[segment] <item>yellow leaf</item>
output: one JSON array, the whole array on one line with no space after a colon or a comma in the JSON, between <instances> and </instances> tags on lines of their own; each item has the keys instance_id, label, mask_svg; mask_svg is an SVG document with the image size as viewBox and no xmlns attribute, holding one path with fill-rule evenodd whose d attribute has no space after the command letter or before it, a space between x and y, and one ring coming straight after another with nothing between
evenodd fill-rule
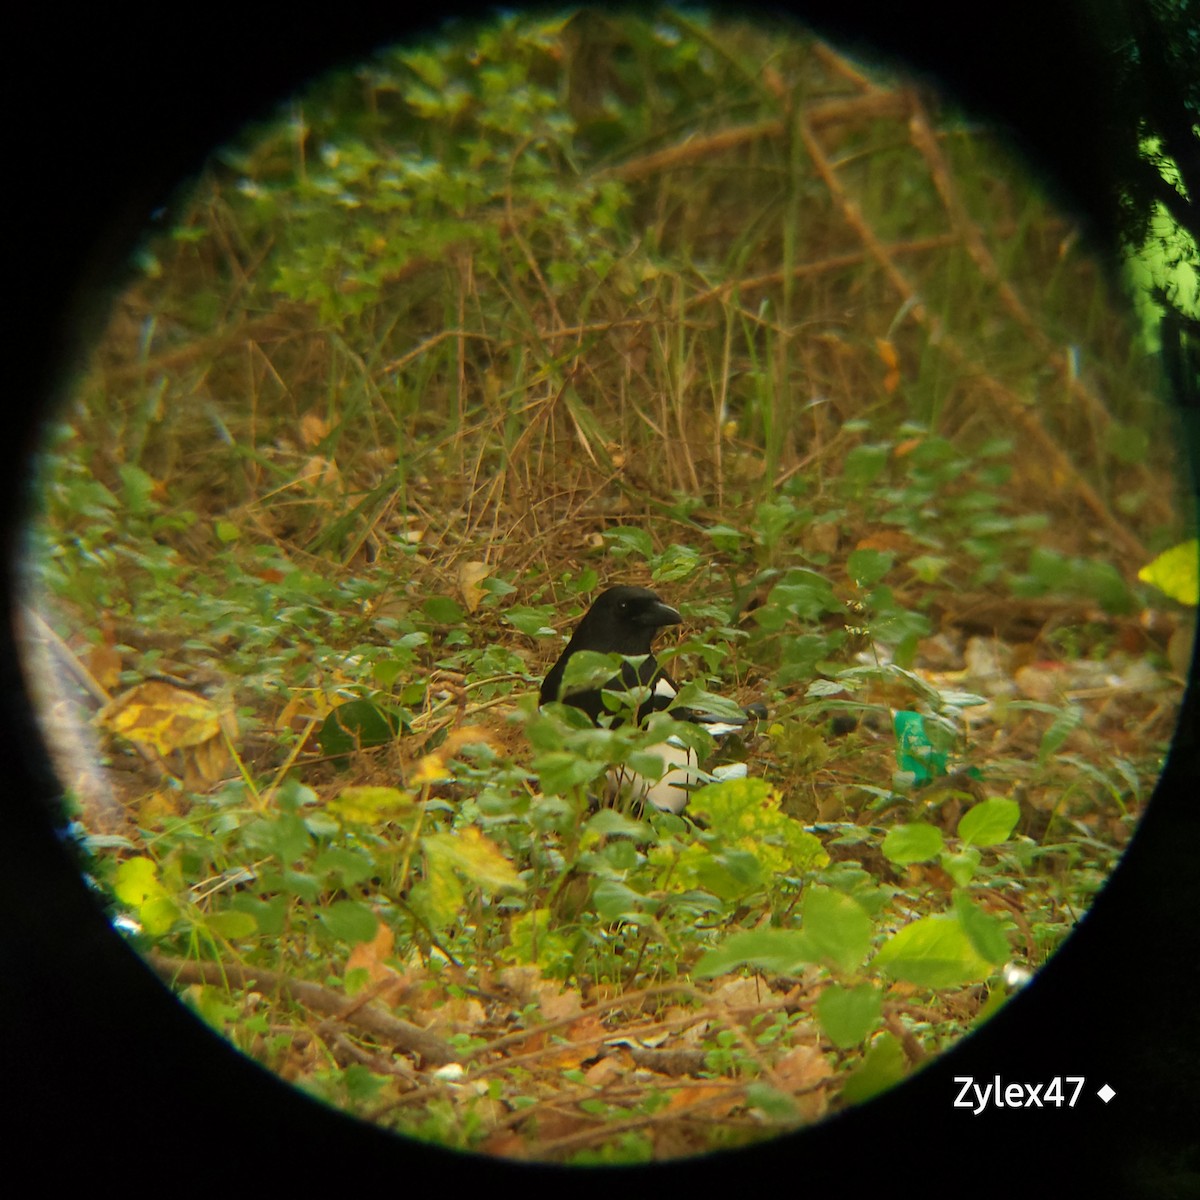
<instances>
[{"instance_id":1,"label":"yellow leaf","mask_svg":"<svg viewBox=\"0 0 1200 1200\"><path fill-rule=\"evenodd\" d=\"M460 750L465 746L487 746L493 753L501 753L502 749L490 731L482 726L475 725L471 726L461 726L451 730L446 739L439 749L439 754L444 758L456 758Z\"/></svg>"},{"instance_id":2,"label":"yellow leaf","mask_svg":"<svg viewBox=\"0 0 1200 1200\"><path fill-rule=\"evenodd\" d=\"M437 928L446 927L462 910L465 903L465 892L461 882L449 863L431 857L427 862L425 881L413 889L413 901L420 906L426 919Z\"/></svg>"},{"instance_id":3,"label":"yellow leaf","mask_svg":"<svg viewBox=\"0 0 1200 1200\"><path fill-rule=\"evenodd\" d=\"M1200 539L1192 539L1165 551L1138 572L1139 580L1150 584L1178 602L1193 606L1200 604L1200 570L1197 565L1200 558Z\"/></svg>"},{"instance_id":4,"label":"yellow leaf","mask_svg":"<svg viewBox=\"0 0 1200 1200\"><path fill-rule=\"evenodd\" d=\"M130 689L115 699L100 712L97 719L102 726L134 743L166 755L177 749L198 745L220 735L222 710L199 694L161 681L149 681Z\"/></svg>"},{"instance_id":5,"label":"yellow leaf","mask_svg":"<svg viewBox=\"0 0 1200 1200\"><path fill-rule=\"evenodd\" d=\"M145 932L153 936L167 932L180 912L167 890L158 878L157 865L145 856L124 860L117 868L114 889L119 899L136 910Z\"/></svg>"},{"instance_id":6,"label":"yellow leaf","mask_svg":"<svg viewBox=\"0 0 1200 1200\"><path fill-rule=\"evenodd\" d=\"M149 898L167 895L166 890L158 878L156 863L145 857L136 857L121 862L118 866L115 879L114 890L118 898L133 907L140 907Z\"/></svg>"},{"instance_id":7,"label":"yellow leaf","mask_svg":"<svg viewBox=\"0 0 1200 1200\"><path fill-rule=\"evenodd\" d=\"M497 846L474 827L466 827L456 834L431 833L422 840L422 847L428 859L447 863L463 873L473 882L488 891L508 889L522 890L525 886L513 865L502 853Z\"/></svg>"},{"instance_id":8,"label":"yellow leaf","mask_svg":"<svg viewBox=\"0 0 1200 1200\"><path fill-rule=\"evenodd\" d=\"M450 774L442 758L437 754L430 754L422 757L417 763L412 777L412 783L420 785L437 782L450 778Z\"/></svg>"},{"instance_id":9,"label":"yellow leaf","mask_svg":"<svg viewBox=\"0 0 1200 1200\"><path fill-rule=\"evenodd\" d=\"M412 795L399 789L382 786L351 786L343 789L338 797L328 803L327 811L343 822L365 824L393 820L410 814L415 802Z\"/></svg>"}]
</instances>

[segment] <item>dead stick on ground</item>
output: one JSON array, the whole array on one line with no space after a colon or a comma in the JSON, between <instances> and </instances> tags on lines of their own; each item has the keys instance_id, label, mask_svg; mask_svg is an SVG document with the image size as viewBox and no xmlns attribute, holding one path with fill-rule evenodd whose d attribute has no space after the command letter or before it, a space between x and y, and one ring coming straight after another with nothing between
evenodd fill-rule
<instances>
[{"instance_id":1,"label":"dead stick on ground","mask_svg":"<svg viewBox=\"0 0 1200 1200\"><path fill-rule=\"evenodd\" d=\"M263 968L246 967L236 963L204 962L176 959L153 953L147 956L151 966L164 981L172 985L197 983L218 987L230 986L243 990L252 990L282 995L315 1012L343 1021L377 1037L402 1050L420 1055L426 1062L442 1065L457 1061L459 1054L439 1037L411 1023L392 1016L372 1004L356 1009L354 1000L315 983L290 979L279 973Z\"/></svg>"}]
</instances>

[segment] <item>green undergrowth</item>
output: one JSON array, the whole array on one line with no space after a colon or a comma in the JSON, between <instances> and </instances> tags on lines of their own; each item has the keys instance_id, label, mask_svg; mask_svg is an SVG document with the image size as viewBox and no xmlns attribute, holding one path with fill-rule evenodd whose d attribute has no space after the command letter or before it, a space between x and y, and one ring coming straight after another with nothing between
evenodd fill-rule
<instances>
[{"instance_id":1,"label":"green undergrowth","mask_svg":"<svg viewBox=\"0 0 1200 1200\"><path fill-rule=\"evenodd\" d=\"M108 329L46 441L25 567L51 732L67 714L95 743L86 767L70 758L68 801L99 897L193 1007L244 1051L328 1102L406 1134L493 1154L582 1162L697 1154L810 1122L895 1083L992 1014L1067 938L1133 833L1167 751L1180 684L1167 641L1189 618L1137 579L1154 553L1182 543L1171 431L1154 401L1155 378L1077 237L993 135L890 78L859 73L801 32L666 11L655 18L508 15L332 77L214 155L159 237L147 240ZM743 759L749 775L697 790L683 818L603 801L614 763L654 776L662 728L592 727L573 708L536 706L538 684L599 589L619 581L651 585L685 617L655 653L692 695L767 706L768 716L716 752L702 729L659 718L707 760ZM354 1015L383 1010L441 1039L419 1051Z\"/></svg>"}]
</instances>

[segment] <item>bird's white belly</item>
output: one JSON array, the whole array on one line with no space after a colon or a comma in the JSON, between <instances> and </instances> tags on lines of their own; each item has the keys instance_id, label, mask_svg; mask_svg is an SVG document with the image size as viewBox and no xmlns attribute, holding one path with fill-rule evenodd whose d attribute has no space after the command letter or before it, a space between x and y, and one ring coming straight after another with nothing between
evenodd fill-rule
<instances>
[{"instance_id":1,"label":"bird's white belly","mask_svg":"<svg viewBox=\"0 0 1200 1200\"><path fill-rule=\"evenodd\" d=\"M623 793L635 799L648 801L657 808L677 814L685 809L691 791L702 782L695 753L689 748L673 740L669 740L654 747L650 752L663 759L664 770L660 779L654 781L625 766L614 767L609 771L608 779L611 796Z\"/></svg>"}]
</instances>

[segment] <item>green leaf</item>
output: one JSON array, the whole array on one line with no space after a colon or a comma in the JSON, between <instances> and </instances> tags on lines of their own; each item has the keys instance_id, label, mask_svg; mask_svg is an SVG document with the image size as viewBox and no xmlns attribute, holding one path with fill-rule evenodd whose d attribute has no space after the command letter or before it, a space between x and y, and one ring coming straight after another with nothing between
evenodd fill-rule
<instances>
[{"instance_id":1,"label":"green leaf","mask_svg":"<svg viewBox=\"0 0 1200 1200\"><path fill-rule=\"evenodd\" d=\"M926 823L918 822L892 827L885 837L881 848L884 855L891 862L900 865L933 860L940 854L945 844L940 828Z\"/></svg>"},{"instance_id":2,"label":"green leaf","mask_svg":"<svg viewBox=\"0 0 1200 1200\"><path fill-rule=\"evenodd\" d=\"M1114 420L1109 426L1104 439L1106 451L1120 462L1127 464L1138 464L1145 461L1150 447L1150 434L1148 430Z\"/></svg>"},{"instance_id":3,"label":"green leaf","mask_svg":"<svg viewBox=\"0 0 1200 1200\"><path fill-rule=\"evenodd\" d=\"M605 654L588 650L579 650L572 653L566 665L560 690L560 698L601 687L617 678L619 687L619 676L623 659L619 654ZM632 661L640 661L640 657Z\"/></svg>"},{"instance_id":4,"label":"green leaf","mask_svg":"<svg viewBox=\"0 0 1200 1200\"><path fill-rule=\"evenodd\" d=\"M637 870L643 859L632 841L624 838L615 838L602 847L598 853L598 861L602 861L605 868L614 872L624 873ZM650 839L654 839L654 830L647 826L647 832Z\"/></svg>"},{"instance_id":5,"label":"green leaf","mask_svg":"<svg viewBox=\"0 0 1200 1200\"><path fill-rule=\"evenodd\" d=\"M653 568L652 577L655 582L673 582L686 578L695 572L701 562L700 554L692 548L673 544L667 547Z\"/></svg>"},{"instance_id":6,"label":"green leaf","mask_svg":"<svg viewBox=\"0 0 1200 1200\"><path fill-rule=\"evenodd\" d=\"M389 658L376 660L372 666L372 673L374 681L383 689L390 689L402 673L406 666L410 665L412 658L410 654L408 661L397 658Z\"/></svg>"},{"instance_id":7,"label":"green leaf","mask_svg":"<svg viewBox=\"0 0 1200 1200\"><path fill-rule=\"evenodd\" d=\"M657 905L621 881L613 879L601 879L596 884L592 894L592 905L596 915L602 922L629 922L635 924L645 920L647 911L653 912Z\"/></svg>"},{"instance_id":8,"label":"green leaf","mask_svg":"<svg viewBox=\"0 0 1200 1200\"><path fill-rule=\"evenodd\" d=\"M869 949L873 928L870 916L856 901L846 894L826 887L811 886L805 889L802 904L802 928L812 952L842 972L851 973L862 963Z\"/></svg>"},{"instance_id":9,"label":"green leaf","mask_svg":"<svg viewBox=\"0 0 1200 1200\"><path fill-rule=\"evenodd\" d=\"M974 949L984 958L996 966L1002 965L1010 959L1011 952L1007 936L1001 920L986 913L969 899L967 893L959 891L954 894L954 910Z\"/></svg>"},{"instance_id":10,"label":"green leaf","mask_svg":"<svg viewBox=\"0 0 1200 1200\"><path fill-rule=\"evenodd\" d=\"M602 536L610 545L612 553L620 558L634 551L648 561L653 555L653 544L648 532L640 527L619 526L604 531Z\"/></svg>"},{"instance_id":11,"label":"green leaf","mask_svg":"<svg viewBox=\"0 0 1200 1200\"><path fill-rule=\"evenodd\" d=\"M338 706L327 715L318 734L318 741L326 755L339 758L356 750L391 743L401 727L401 720L395 712L365 699L357 699Z\"/></svg>"},{"instance_id":12,"label":"green leaf","mask_svg":"<svg viewBox=\"0 0 1200 1200\"><path fill-rule=\"evenodd\" d=\"M1020 819L1020 808L1016 801L998 797L986 800L969 809L961 818L957 827L957 836L969 845L980 846L989 846L1001 843L1008 839Z\"/></svg>"},{"instance_id":13,"label":"green leaf","mask_svg":"<svg viewBox=\"0 0 1200 1200\"><path fill-rule=\"evenodd\" d=\"M274 855L283 866L291 865L303 857L311 845L311 836L302 819L297 814L284 812L270 818L261 818L252 822L245 828L243 836L248 848Z\"/></svg>"},{"instance_id":14,"label":"green leaf","mask_svg":"<svg viewBox=\"0 0 1200 1200\"><path fill-rule=\"evenodd\" d=\"M247 913L253 918L260 934L265 937L276 937L283 933L285 926L290 903L289 897L283 894L272 895L268 900L244 893L231 897L229 909Z\"/></svg>"},{"instance_id":15,"label":"green leaf","mask_svg":"<svg viewBox=\"0 0 1200 1200\"><path fill-rule=\"evenodd\" d=\"M1030 550L1028 566L1030 575L1044 588L1066 592L1070 591L1073 574L1069 560L1064 556L1046 546L1036 546Z\"/></svg>"},{"instance_id":16,"label":"green leaf","mask_svg":"<svg viewBox=\"0 0 1200 1200\"><path fill-rule=\"evenodd\" d=\"M1128 614L1137 611L1137 602L1120 571L1111 563L1084 559L1080 568L1078 590L1099 602L1106 612L1117 614Z\"/></svg>"},{"instance_id":17,"label":"green leaf","mask_svg":"<svg viewBox=\"0 0 1200 1200\"><path fill-rule=\"evenodd\" d=\"M1044 766L1059 750L1073 731L1080 726L1083 720L1083 712L1079 707L1072 705L1064 708L1060 711L1044 734L1039 745L1038 756L1039 766Z\"/></svg>"},{"instance_id":18,"label":"green leaf","mask_svg":"<svg viewBox=\"0 0 1200 1200\"><path fill-rule=\"evenodd\" d=\"M1108 612L1119 613L1135 611L1136 602L1119 571L1111 563L1080 557L1068 557L1041 545L1031 550L1029 557L1029 579L1036 589L1087 596L1098 601Z\"/></svg>"},{"instance_id":19,"label":"green leaf","mask_svg":"<svg viewBox=\"0 0 1200 1200\"><path fill-rule=\"evenodd\" d=\"M294 813L302 808L314 806L319 802L316 792L310 787L302 783L297 778L289 776L278 788L274 797L275 802L282 812Z\"/></svg>"},{"instance_id":20,"label":"green leaf","mask_svg":"<svg viewBox=\"0 0 1200 1200\"><path fill-rule=\"evenodd\" d=\"M894 554L872 549L859 549L851 552L847 559L846 569L848 574L860 587L869 588L879 581L890 569L896 560Z\"/></svg>"},{"instance_id":21,"label":"green leaf","mask_svg":"<svg viewBox=\"0 0 1200 1200\"><path fill-rule=\"evenodd\" d=\"M907 565L923 583L930 584L936 583L940 577L952 564L952 559L943 556L924 554L915 557L908 561Z\"/></svg>"},{"instance_id":22,"label":"green leaf","mask_svg":"<svg viewBox=\"0 0 1200 1200\"><path fill-rule=\"evenodd\" d=\"M520 633L533 637L544 637L553 636L555 631L551 622L553 614L551 607L547 605L538 606L515 606L506 610L504 616Z\"/></svg>"},{"instance_id":23,"label":"green leaf","mask_svg":"<svg viewBox=\"0 0 1200 1200\"><path fill-rule=\"evenodd\" d=\"M654 829L645 822L633 819L613 808L603 808L587 820L584 826L585 839L619 836L629 837L637 841L651 841L654 837Z\"/></svg>"},{"instance_id":24,"label":"green leaf","mask_svg":"<svg viewBox=\"0 0 1200 1200\"><path fill-rule=\"evenodd\" d=\"M846 455L843 466L843 478L855 492L860 492L876 480L886 467L891 451L891 446L885 443L856 445Z\"/></svg>"},{"instance_id":25,"label":"green leaf","mask_svg":"<svg viewBox=\"0 0 1200 1200\"><path fill-rule=\"evenodd\" d=\"M802 931L765 928L733 934L720 945L704 954L692 972L696 978L706 978L724 974L744 966L758 969L774 974L793 974L815 960L815 953L809 940Z\"/></svg>"},{"instance_id":26,"label":"green leaf","mask_svg":"<svg viewBox=\"0 0 1200 1200\"><path fill-rule=\"evenodd\" d=\"M351 1063L341 1073L341 1081L345 1089L348 1100L355 1105L365 1105L375 1101L388 1081L386 1076L374 1074L364 1064Z\"/></svg>"},{"instance_id":27,"label":"green leaf","mask_svg":"<svg viewBox=\"0 0 1200 1200\"><path fill-rule=\"evenodd\" d=\"M633 750L624 757L625 765L634 773L652 781L660 780L668 768L668 763L661 752L657 753L649 751Z\"/></svg>"},{"instance_id":28,"label":"green leaf","mask_svg":"<svg viewBox=\"0 0 1200 1200\"><path fill-rule=\"evenodd\" d=\"M481 589L490 596L501 598L512 594L517 591L516 587L503 578L491 575L480 582Z\"/></svg>"},{"instance_id":29,"label":"green leaf","mask_svg":"<svg viewBox=\"0 0 1200 1200\"><path fill-rule=\"evenodd\" d=\"M898 1083L905 1077L906 1069L903 1051L898 1040L889 1033L883 1033L877 1038L864 1058L862 1065L852 1073L842 1090L842 1096L848 1103L860 1103L884 1091Z\"/></svg>"},{"instance_id":30,"label":"green leaf","mask_svg":"<svg viewBox=\"0 0 1200 1200\"><path fill-rule=\"evenodd\" d=\"M451 597L443 595L435 595L427 598L422 605L422 611L429 620L439 625L458 625L463 623L466 615L458 603Z\"/></svg>"},{"instance_id":31,"label":"green leaf","mask_svg":"<svg viewBox=\"0 0 1200 1200\"><path fill-rule=\"evenodd\" d=\"M746 535L735 528L722 524L716 524L705 528L704 533L711 539L718 550L725 551L735 550L746 542Z\"/></svg>"},{"instance_id":32,"label":"green leaf","mask_svg":"<svg viewBox=\"0 0 1200 1200\"><path fill-rule=\"evenodd\" d=\"M225 1031L239 1015L239 1007L229 1003L223 990L205 985L197 989L189 989L186 1000L208 1024L219 1031Z\"/></svg>"},{"instance_id":33,"label":"green leaf","mask_svg":"<svg viewBox=\"0 0 1200 1200\"><path fill-rule=\"evenodd\" d=\"M546 795L561 795L590 782L606 772L607 764L602 761L588 761L569 751L551 750L535 756L531 765L538 778L540 788Z\"/></svg>"},{"instance_id":34,"label":"green leaf","mask_svg":"<svg viewBox=\"0 0 1200 1200\"><path fill-rule=\"evenodd\" d=\"M694 681L682 685L671 707L693 708L720 718L724 718L734 721L741 721L745 719L745 710L735 701L728 697L710 692Z\"/></svg>"},{"instance_id":35,"label":"green leaf","mask_svg":"<svg viewBox=\"0 0 1200 1200\"><path fill-rule=\"evenodd\" d=\"M979 850L969 846L956 854L944 852L941 857L941 866L951 877L956 885L965 888L974 876L982 857Z\"/></svg>"},{"instance_id":36,"label":"green leaf","mask_svg":"<svg viewBox=\"0 0 1200 1200\"><path fill-rule=\"evenodd\" d=\"M841 1049L848 1049L861 1043L873 1032L880 1020L882 1012L882 993L873 984L865 983L849 988L834 984L825 988L818 999L816 1011L823 1032Z\"/></svg>"},{"instance_id":37,"label":"green leaf","mask_svg":"<svg viewBox=\"0 0 1200 1200\"><path fill-rule=\"evenodd\" d=\"M378 919L372 910L359 902L347 900L338 900L318 911L317 918L334 937L349 944L370 941L376 934L378 926Z\"/></svg>"},{"instance_id":38,"label":"green leaf","mask_svg":"<svg viewBox=\"0 0 1200 1200\"><path fill-rule=\"evenodd\" d=\"M334 846L317 855L313 862L312 869L318 875L329 873L336 875L342 887L350 888L375 874L377 869L372 859L365 854L338 846Z\"/></svg>"},{"instance_id":39,"label":"green leaf","mask_svg":"<svg viewBox=\"0 0 1200 1200\"><path fill-rule=\"evenodd\" d=\"M280 872L280 885L283 890L303 900L309 904L315 904L321 892L320 884L316 877L309 873L290 869L286 869Z\"/></svg>"},{"instance_id":40,"label":"green leaf","mask_svg":"<svg viewBox=\"0 0 1200 1200\"><path fill-rule=\"evenodd\" d=\"M248 912L232 910L227 910L210 914L206 922L209 927L221 936L230 940L244 939L253 935L258 930L258 923L254 916Z\"/></svg>"},{"instance_id":41,"label":"green leaf","mask_svg":"<svg viewBox=\"0 0 1200 1200\"><path fill-rule=\"evenodd\" d=\"M761 1081L754 1081L747 1085L745 1093L747 1106L762 1112L769 1120L777 1122L794 1121L797 1115L796 1101L792 1096Z\"/></svg>"},{"instance_id":42,"label":"green leaf","mask_svg":"<svg viewBox=\"0 0 1200 1200\"><path fill-rule=\"evenodd\" d=\"M825 697L843 695L846 691L845 683L833 680L816 679L806 689L805 696L809 699L819 699Z\"/></svg>"},{"instance_id":43,"label":"green leaf","mask_svg":"<svg viewBox=\"0 0 1200 1200\"><path fill-rule=\"evenodd\" d=\"M779 610L805 621L814 621L825 613L842 610L832 585L824 576L808 569L799 568L788 571L771 589L763 606L752 611L755 618L761 620L768 619L766 615Z\"/></svg>"},{"instance_id":44,"label":"green leaf","mask_svg":"<svg viewBox=\"0 0 1200 1200\"><path fill-rule=\"evenodd\" d=\"M689 803L688 814L707 820L711 833L725 846L738 846L760 864L760 874L769 878L784 874L799 876L827 865L829 859L819 839L781 810L782 796L769 782L755 777L745 777L707 785L693 793ZM686 876L686 854L680 866ZM708 853L696 847L696 854Z\"/></svg>"},{"instance_id":45,"label":"green leaf","mask_svg":"<svg viewBox=\"0 0 1200 1200\"><path fill-rule=\"evenodd\" d=\"M578 577L572 580L565 576L563 581L568 582L570 591L577 595L593 591L599 585L599 578L597 572L589 566L581 572Z\"/></svg>"},{"instance_id":46,"label":"green leaf","mask_svg":"<svg viewBox=\"0 0 1200 1200\"><path fill-rule=\"evenodd\" d=\"M152 494L155 487L155 480L143 468L130 464L123 464L117 469L123 485L123 496L126 508L132 515L141 515L154 510L155 506L152 500Z\"/></svg>"},{"instance_id":47,"label":"green leaf","mask_svg":"<svg viewBox=\"0 0 1200 1200\"><path fill-rule=\"evenodd\" d=\"M694 868L694 879L702 888L730 904L762 891L766 887L772 876L765 862L751 849L735 848L704 854Z\"/></svg>"},{"instance_id":48,"label":"green leaf","mask_svg":"<svg viewBox=\"0 0 1200 1200\"><path fill-rule=\"evenodd\" d=\"M992 971L992 966L974 947L960 920L953 914L937 914L915 921L894 934L877 953L871 965L893 978L929 988L955 987L984 980Z\"/></svg>"}]
</instances>

